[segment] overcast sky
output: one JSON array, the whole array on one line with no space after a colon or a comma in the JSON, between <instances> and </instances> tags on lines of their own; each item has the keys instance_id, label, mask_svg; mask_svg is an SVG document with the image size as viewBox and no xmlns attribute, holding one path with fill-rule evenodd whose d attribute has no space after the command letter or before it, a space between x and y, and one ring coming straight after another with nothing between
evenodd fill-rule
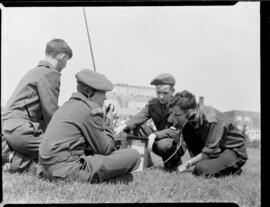
<instances>
[{"instance_id":1,"label":"overcast sky","mask_svg":"<svg viewBox=\"0 0 270 207\"><path fill-rule=\"evenodd\" d=\"M222 111L237 110L260 111L260 19L259 2L240 2L233 6L182 6L142 7L85 7L97 72L103 73L114 83L123 83L131 85L150 86L150 81L157 75L165 72L173 74L176 78L176 92L186 89L194 93L196 97L205 96L205 105L211 105ZM37 65L44 57L45 46L47 42L54 38L62 38L71 46L74 55L62 73L59 105L63 104L76 89L75 73L84 68L93 69L90 51L87 36L82 7L39 7L3 8L2 32L1 93L1 105L4 106L19 81L26 72Z\"/></svg>"}]
</instances>

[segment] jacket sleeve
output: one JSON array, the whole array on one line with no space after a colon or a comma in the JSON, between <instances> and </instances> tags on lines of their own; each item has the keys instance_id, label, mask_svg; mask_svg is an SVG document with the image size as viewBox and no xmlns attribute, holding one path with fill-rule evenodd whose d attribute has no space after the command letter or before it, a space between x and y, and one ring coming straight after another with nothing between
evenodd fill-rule
<instances>
[{"instance_id":1,"label":"jacket sleeve","mask_svg":"<svg viewBox=\"0 0 270 207\"><path fill-rule=\"evenodd\" d=\"M89 114L85 120L84 126L82 127L82 131L84 138L85 136L86 141L90 146L93 151L94 154L98 154L107 155L111 153L115 149L113 128L109 125L105 124L103 117L101 114L94 114L96 115Z\"/></svg>"},{"instance_id":2,"label":"jacket sleeve","mask_svg":"<svg viewBox=\"0 0 270 207\"><path fill-rule=\"evenodd\" d=\"M58 108L58 102L60 86L60 74L59 74L55 72L50 72L41 77L38 82L37 87L40 100L41 108L44 120L45 126L47 126L52 116Z\"/></svg>"},{"instance_id":3,"label":"jacket sleeve","mask_svg":"<svg viewBox=\"0 0 270 207\"><path fill-rule=\"evenodd\" d=\"M139 126L145 122L149 119L151 118L149 112L149 105L147 104L139 113L135 115L126 122L127 127L130 131L131 130Z\"/></svg>"},{"instance_id":4,"label":"jacket sleeve","mask_svg":"<svg viewBox=\"0 0 270 207\"><path fill-rule=\"evenodd\" d=\"M157 138L157 140L162 138L166 138L170 137L167 132L169 130L167 128L159 131L154 132Z\"/></svg>"},{"instance_id":5,"label":"jacket sleeve","mask_svg":"<svg viewBox=\"0 0 270 207\"><path fill-rule=\"evenodd\" d=\"M217 157L218 155L221 151L220 147L220 143L226 129L225 125L222 121L222 123L218 123L214 122L210 124L210 126L209 131L207 135L205 145L203 149L202 148L202 152L207 154L208 156L213 157Z\"/></svg>"}]
</instances>

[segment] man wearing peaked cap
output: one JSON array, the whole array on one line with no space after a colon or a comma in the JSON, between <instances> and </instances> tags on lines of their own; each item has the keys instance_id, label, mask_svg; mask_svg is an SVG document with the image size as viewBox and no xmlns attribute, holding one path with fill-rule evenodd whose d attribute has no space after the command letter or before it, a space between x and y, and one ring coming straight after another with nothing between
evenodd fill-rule
<instances>
[{"instance_id":1,"label":"man wearing peaked cap","mask_svg":"<svg viewBox=\"0 0 270 207\"><path fill-rule=\"evenodd\" d=\"M89 87L99 91L112 91L113 87L113 85L111 81L107 79L104 75L100 74L89 69L84 69L82 70L76 74L76 78L78 83L80 83L84 84Z\"/></svg>"},{"instance_id":2,"label":"man wearing peaked cap","mask_svg":"<svg viewBox=\"0 0 270 207\"><path fill-rule=\"evenodd\" d=\"M165 161L164 166L166 170L171 171L177 170L177 166L182 163L181 156L185 153L186 149L184 142L177 152L176 151L177 145L180 141L180 132L173 127L172 128L172 124L167 121L169 114L168 103L172 97L174 92L175 78L171 74L167 73L162 73L153 79L150 84L155 86L156 90L157 98L154 98L148 102L148 104L137 114L131 118L122 126L117 127L115 131L119 134L123 131L127 133L134 133L137 129L141 127L145 128L145 124L147 120L151 119L154 123L156 129L153 129L151 134L148 129L148 132L146 135L149 139L149 146L154 153L162 157L163 161ZM177 153L172 157L171 156L175 151Z\"/></svg>"},{"instance_id":3,"label":"man wearing peaked cap","mask_svg":"<svg viewBox=\"0 0 270 207\"><path fill-rule=\"evenodd\" d=\"M174 86L175 84L175 79L171 74L167 73L164 73L157 76L157 77L152 80L150 84L153 85L170 85Z\"/></svg>"},{"instance_id":4,"label":"man wearing peaked cap","mask_svg":"<svg viewBox=\"0 0 270 207\"><path fill-rule=\"evenodd\" d=\"M111 91L113 88L112 82L103 75L95 72L88 69L84 69L76 74L77 84L77 92L72 94L71 98L55 113L46 131L42 142L39 149L40 155L39 159L40 163L40 175L51 180L60 178L85 182L96 183L104 181L114 177L121 176L133 170L137 169L140 163L140 155L135 149L127 149L115 150L115 135L113 131L112 121L103 112L102 106L106 97L106 91Z\"/></svg>"}]
</instances>

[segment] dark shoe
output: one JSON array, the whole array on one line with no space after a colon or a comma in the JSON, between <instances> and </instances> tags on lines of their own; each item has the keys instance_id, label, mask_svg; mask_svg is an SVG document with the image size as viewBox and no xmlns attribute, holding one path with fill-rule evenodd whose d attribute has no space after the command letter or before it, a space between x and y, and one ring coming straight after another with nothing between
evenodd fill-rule
<instances>
[{"instance_id":1,"label":"dark shoe","mask_svg":"<svg viewBox=\"0 0 270 207\"><path fill-rule=\"evenodd\" d=\"M177 167L179 167L171 162L165 162L164 165L164 169L169 172L172 172L177 171Z\"/></svg>"},{"instance_id":2,"label":"dark shoe","mask_svg":"<svg viewBox=\"0 0 270 207\"><path fill-rule=\"evenodd\" d=\"M170 172L176 172L177 171L177 167L173 167L169 168L165 168L164 167L165 171Z\"/></svg>"},{"instance_id":3,"label":"dark shoe","mask_svg":"<svg viewBox=\"0 0 270 207\"><path fill-rule=\"evenodd\" d=\"M165 170L170 171L176 171L179 165L180 166L182 164L182 160L180 155L179 154L179 150L172 158L168 160L164 158L163 161L167 161L166 160L168 161L164 163L164 166Z\"/></svg>"},{"instance_id":4,"label":"dark shoe","mask_svg":"<svg viewBox=\"0 0 270 207\"><path fill-rule=\"evenodd\" d=\"M236 171L233 175L236 176L241 175L243 171L241 167L240 169Z\"/></svg>"}]
</instances>

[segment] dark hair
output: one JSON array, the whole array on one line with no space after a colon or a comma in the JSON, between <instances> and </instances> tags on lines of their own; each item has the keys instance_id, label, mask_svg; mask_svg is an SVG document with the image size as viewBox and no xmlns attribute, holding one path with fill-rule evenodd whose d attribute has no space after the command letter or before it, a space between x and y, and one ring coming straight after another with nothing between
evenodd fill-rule
<instances>
[{"instance_id":1,"label":"dark hair","mask_svg":"<svg viewBox=\"0 0 270 207\"><path fill-rule=\"evenodd\" d=\"M183 92L179 92L175 94L172 98L169 103L169 107L173 107L173 106L177 105L184 111L188 111L189 109L193 109L197 107L195 96L191 93L186 90L181 91Z\"/></svg>"},{"instance_id":2,"label":"dark hair","mask_svg":"<svg viewBox=\"0 0 270 207\"><path fill-rule=\"evenodd\" d=\"M70 60L71 57L72 59L73 54L71 49L65 41L61 39L54 39L47 43L46 47L45 54L50 56L54 58L56 57L56 55L60 53L64 53L68 55Z\"/></svg>"},{"instance_id":3,"label":"dark hair","mask_svg":"<svg viewBox=\"0 0 270 207\"><path fill-rule=\"evenodd\" d=\"M86 97L91 97L95 94L96 90L92 88L81 82L78 82L77 80L77 91L81 93Z\"/></svg>"}]
</instances>

